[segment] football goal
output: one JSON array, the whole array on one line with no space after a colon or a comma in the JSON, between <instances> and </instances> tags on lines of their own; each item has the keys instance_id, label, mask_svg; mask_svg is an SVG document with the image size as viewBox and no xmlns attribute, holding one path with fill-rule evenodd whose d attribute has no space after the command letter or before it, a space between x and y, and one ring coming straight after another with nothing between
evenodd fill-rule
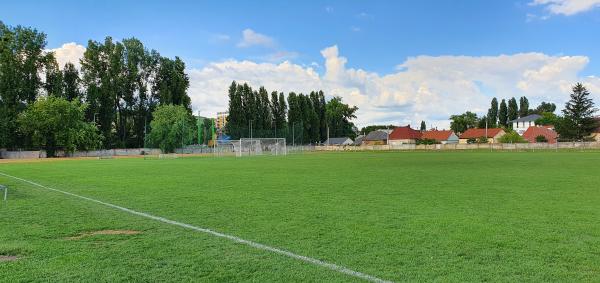
<instances>
[{"instance_id":1,"label":"football goal","mask_svg":"<svg viewBox=\"0 0 600 283\"><path fill-rule=\"evenodd\" d=\"M240 157L244 156L261 155L287 155L286 138L243 138L239 140L219 141L216 146L214 152L216 156L224 156L228 155Z\"/></svg>"}]
</instances>

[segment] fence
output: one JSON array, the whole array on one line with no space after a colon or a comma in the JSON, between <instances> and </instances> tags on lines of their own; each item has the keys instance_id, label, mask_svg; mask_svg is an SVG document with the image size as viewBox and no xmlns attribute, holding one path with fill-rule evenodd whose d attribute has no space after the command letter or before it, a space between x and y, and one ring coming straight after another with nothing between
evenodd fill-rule
<instances>
[{"instance_id":1,"label":"fence","mask_svg":"<svg viewBox=\"0 0 600 283\"><path fill-rule=\"evenodd\" d=\"M430 150L445 150L449 151L454 150L488 150L492 151L496 150L501 151L505 150L512 151L558 150L561 149L575 149L579 150L594 149L600 150L600 142L560 142L558 143L519 143L509 144L505 143L481 144L444 144L422 145L410 144L388 145L374 145L352 146L317 146L314 150L321 151L383 151L396 150L400 151L417 150L421 150L425 151Z\"/></svg>"}]
</instances>

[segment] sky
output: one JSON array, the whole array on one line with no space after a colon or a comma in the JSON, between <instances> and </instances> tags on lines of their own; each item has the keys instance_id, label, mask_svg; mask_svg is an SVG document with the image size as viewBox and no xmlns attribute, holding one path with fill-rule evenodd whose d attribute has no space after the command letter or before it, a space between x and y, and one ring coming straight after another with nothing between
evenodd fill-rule
<instances>
[{"instance_id":1,"label":"sky","mask_svg":"<svg viewBox=\"0 0 600 283\"><path fill-rule=\"evenodd\" d=\"M600 105L600 0L481 0L357 1L145 1L21 1L3 3L0 18L5 24L29 26L47 33L47 48L55 52L60 64L79 61L89 40L102 41L106 35L118 39L137 37L150 49L155 49L168 58L178 56L185 61L190 81L189 93L194 112L208 117L227 109L227 88L233 80L250 83L254 87L265 86L269 91L304 92L322 89L329 97L340 96L345 102L358 106L356 124L360 126L371 124L418 125L422 119L431 127L447 128L449 116L471 110L481 115L486 112L492 97L505 98L527 96L534 107L542 101L550 101L562 108L574 83L583 82Z\"/></svg>"}]
</instances>

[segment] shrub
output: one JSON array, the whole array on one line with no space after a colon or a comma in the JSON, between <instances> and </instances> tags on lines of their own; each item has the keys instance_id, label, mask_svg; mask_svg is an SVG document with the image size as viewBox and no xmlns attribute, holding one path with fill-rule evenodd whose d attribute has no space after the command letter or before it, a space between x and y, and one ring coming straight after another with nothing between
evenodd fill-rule
<instances>
[{"instance_id":1,"label":"shrub","mask_svg":"<svg viewBox=\"0 0 600 283\"><path fill-rule=\"evenodd\" d=\"M546 137L542 135L537 135L539 136L536 136L535 140L537 141L535 142L544 143L548 142L548 141Z\"/></svg>"},{"instance_id":2,"label":"shrub","mask_svg":"<svg viewBox=\"0 0 600 283\"><path fill-rule=\"evenodd\" d=\"M516 132L515 131L511 131L509 132L508 132L499 139L499 142L504 143L526 143L529 142L522 137Z\"/></svg>"}]
</instances>

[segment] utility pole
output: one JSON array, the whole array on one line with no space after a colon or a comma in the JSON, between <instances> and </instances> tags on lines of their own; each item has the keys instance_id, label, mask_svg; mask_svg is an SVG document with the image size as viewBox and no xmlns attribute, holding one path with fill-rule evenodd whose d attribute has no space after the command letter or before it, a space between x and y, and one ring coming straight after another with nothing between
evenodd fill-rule
<instances>
[{"instance_id":1,"label":"utility pole","mask_svg":"<svg viewBox=\"0 0 600 283\"><path fill-rule=\"evenodd\" d=\"M327 146L329 147L330 143L330 139L329 141L330 138L329 133L329 126L327 126Z\"/></svg>"},{"instance_id":2,"label":"utility pole","mask_svg":"<svg viewBox=\"0 0 600 283\"><path fill-rule=\"evenodd\" d=\"M147 148L147 140L146 136L147 132L147 115L145 116L144 125L144 148Z\"/></svg>"}]
</instances>

